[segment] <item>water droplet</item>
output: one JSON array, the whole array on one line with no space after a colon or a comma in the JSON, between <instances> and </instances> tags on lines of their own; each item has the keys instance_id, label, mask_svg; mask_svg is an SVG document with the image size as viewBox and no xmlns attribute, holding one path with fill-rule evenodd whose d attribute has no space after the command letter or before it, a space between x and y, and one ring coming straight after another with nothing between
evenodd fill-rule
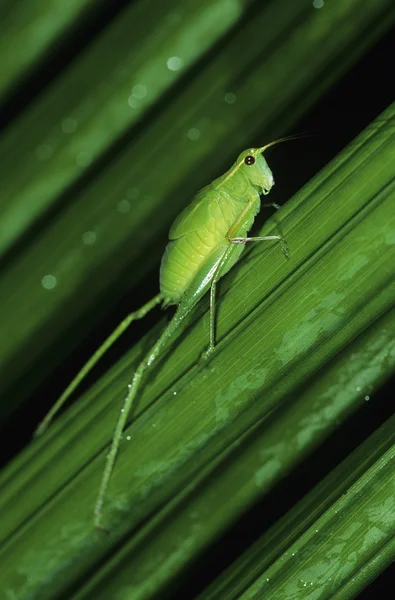
<instances>
[{"instance_id":1,"label":"water droplet","mask_svg":"<svg viewBox=\"0 0 395 600\"><path fill-rule=\"evenodd\" d=\"M138 99L141 99L145 97L147 93L147 87L142 84L137 84L132 87L132 96Z\"/></svg>"},{"instance_id":2,"label":"water droplet","mask_svg":"<svg viewBox=\"0 0 395 600\"><path fill-rule=\"evenodd\" d=\"M62 120L61 127L63 131L63 132L69 134L75 132L75 131L77 127L77 122L75 119L71 118L66 118Z\"/></svg>"},{"instance_id":3,"label":"water droplet","mask_svg":"<svg viewBox=\"0 0 395 600\"><path fill-rule=\"evenodd\" d=\"M174 57L170 57L167 61L167 65L168 69L172 71L176 71L180 70L183 65L183 62L181 58L177 56L172 56Z\"/></svg>"},{"instance_id":4,"label":"water droplet","mask_svg":"<svg viewBox=\"0 0 395 600\"><path fill-rule=\"evenodd\" d=\"M96 238L96 233L92 231L88 231L83 233L82 238L83 243L87 245L92 245L96 242L97 236Z\"/></svg>"},{"instance_id":5,"label":"water droplet","mask_svg":"<svg viewBox=\"0 0 395 600\"><path fill-rule=\"evenodd\" d=\"M131 389L132 385L133 384L128 384L128 388Z\"/></svg>"},{"instance_id":6,"label":"water droplet","mask_svg":"<svg viewBox=\"0 0 395 600\"><path fill-rule=\"evenodd\" d=\"M175 390L173 393L174 396L178 394L177 393Z\"/></svg>"},{"instance_id":7,"label":"water droplet","mask_svg":"<svg viewBox=\"0 0 395 600\"><path fill-rule=\"evenodd\" d=\"M227 104L234 104L236 101L236 96L234 93L230 92L229 92L225 94L224 99Z\"/></svg>"},{"instance_id":8,"label":"water droplet","mask_svg":"<svg viewBox=\"0 0 395 600\"><path fill-rule=\"evenodd\" d=\"M131 438L131 436L129 435L125 438L129 441Z\"/></svg>"},{"instance_id":9,"label":"water droplet","mask_svg":"<svg viewBox=\"0 0 395 600\"><path fill-rule=\"evenodd\" d=\"M122 407L121 412L122 413L124 413L124 409Z\"/></svg>"},{"instance_id":10,"label":"water droplet","mask_svg":"<svg viewBox=\"0 0 395 600\"><path fill-rule=\"evenodd\" d=\"M131 207L129 202L126 199L120 200L117 205L117 209L120 213L124 214L128 212L130 212L129 211Z\"/></svg>"},{"instance_id":11,"label":"water droplet","mask_svg":"<svg viewBox=\"0 0 395 600\"><path fill-rule=\"evenodd\" d=\"M46 144L42 144L37 147L35 151L36 156L38 160L46 160L50 158L52 154L52 150L50 146Z\"/></svg>"},{"instance_id":12,"label":"water droplet","mask_svg":"<svg viewBox=\"0 0 395 600\"><path fill-rule=\"evenodd\" d=\"M366 400L364 401L369 401L370 399L370 398L367 394L364 399Z\"/></svg>"},{"instance_id":13,"label":"water droplet","mask_svg":"<svg viewBox=\"0 0 395 600\"><path fill-rule=\"evenodd\" d=\"M132 95L131 94L128 98L128 103L131 108L136 109L140 108L141 104L141 100L140 99L135 97Z\"/></svg>"},{"instance_id":14,"label":"water droplet","mask_svg":"<svg viewBox=\"0 0 395 600\"><path fill-rule=\"evenodd\" d=\"M361 391L361 387L359 386L357 386L356 389L356 391L359 391L357 392Z\"/></svg>"},{"instance_id":15,"label":"water droplet","mask_svg":"<svg viewBox=\"0 0 395 600\"><path fill-rule=\"evenodd\" d=\"M199 129L195 128L190 128L187 133L187 137L191 140L195 141L195 140L199 139L200 135L200 133Z\"/></svg>"},{"instance_id":16,"label":"water droplet","mask_svg":"<svg viewBox=\"0 0 395 600\"><path fill-rule=\"evenodd\" d=\"M91 154L89 152L83 151L78 153L76 157L76 161L77 165L81 167L85 167L91 164L92 160Z\"/></svg>"},{"instance_id":17,"label":"water droplet","mask_svg":"<svg viewBox=\"0 0 395 600\"><path fill-rule=\"evenodd\" d=\"M55 276L51 274L48 274L42 277L41 283L44 288L49 290L55 288L57 284L57 280Z\"/></svg>"},{"instance_id":18,"label":"water droplet","mask_svg":"<svg viewBox=\"0 0 395 600\"><path fill-rule=\"evenodd\" d=\"M313 7L317 9L319 9L323 7L324 5L324 0L313 0Z\"/></svg>"}]
</instances>

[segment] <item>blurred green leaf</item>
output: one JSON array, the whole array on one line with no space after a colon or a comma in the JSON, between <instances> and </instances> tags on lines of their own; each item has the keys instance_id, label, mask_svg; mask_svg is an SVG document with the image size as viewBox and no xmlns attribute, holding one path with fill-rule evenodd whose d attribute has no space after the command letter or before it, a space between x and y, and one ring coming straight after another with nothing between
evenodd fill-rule
<instances>
[{"instance_id":1,"label":"blurred green leaf","mask_svg":"<svg viewBox=\"0 0 395 600\"><path fill-rule=\"evenodd\" d=\"M75 191L70 188L114 142L127 132L156 101L237 21L249 0L220 0L216 2L191 0L175 2L170 13L166 4L147 0L131 3L44 92L5 133L0 144L0 173L5 174L3 193L0 206L0 252L4 253L41 214L65 195L66 203L73 203ZM139 154L127 157L132 166ZM149 21L148 30L140 25ZM129 186L139 184L131 178Z\"/></svg>"},{"instance_id":2,"label":"blurred green leaf","mask_svg":"<svg viewBox=\"0 0 395 600\"><path fill-rule=\"evenodd\" d=\"M44 58L59 37L65 34L70 27L76 26L81 18L89 13L90 4L89 0L44 0L37 2L30 0L19 0L15 3L2 0L0 4L0 20L1 26L0 49L0 56L5 57L2 61L0 72L0 97L6 95L15 84L25 76L27 71Z\"/></svg>"}]
</instances>

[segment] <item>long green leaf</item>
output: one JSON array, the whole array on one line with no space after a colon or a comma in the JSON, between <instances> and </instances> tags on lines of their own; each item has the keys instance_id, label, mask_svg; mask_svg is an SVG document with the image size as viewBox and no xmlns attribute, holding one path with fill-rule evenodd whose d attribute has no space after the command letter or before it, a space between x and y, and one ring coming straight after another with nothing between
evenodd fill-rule
<instances>
[{"instance_id":1,"label":"long green leaf","mask_svg":"<svg viewBox=\"0 0 395 600\"><path fill-rule=\"evenodd\" d=\"M391 310L359 337L299 390L295 390L282 411L255 425L200 475L203 485L192 487L181 493L153 519L145 530L143 541L133 539L126 543L82 589L77 597L86 598L92 597L172 597L171 590L187 566L228 527L230 523L264 493L268 492L276 481L298 463L354 410L367 402L364 395L382 381L384 364L390 362L390 368L395 369L395 310ZM314 492L258 542L210 588L202 594L202 598L234 600L264 572L277 559L280 567L289 546L297 541L309 522L315 534L315 520L364 472L367 456L370 466L376 458L375 453L388 449L388 445L383 445L381 436L376 436L380 441L379 445L369 444L360 451L358 461L354 458L322 485L324 491ZM372 571L377 575L392 558L386 555L372 564ZM270 586L270 593L283 597L282 579ZM389 521L395 520L390 507L384 503L384 513ZM306 566L298 555L296 567L302 573ZM308 548L300 552L300 556L315 556ZM356 560L350 577L355 577L359 566ZM393 440L393 425L387 428L389 440ZM134 571L132 575L126 567L132 560ZM328 567L330 571L338 567L333 560ZM350 475L350 463L359 471ZM391 530L388 526L386 540L390 541ZM361 531L357 530L354 542L358 540ZM351 573L344 571L344 577Z\"/></svg>"},{"instance_id":2,"label":"long green leaf","mask_svg":"<svg viewBox=\"0 0 395 600\"><path fill-rule=\"evenodd\" d=\"M370 401L372 392L387 373L395 370L395 309L391 309L350 344L304 386L282 416L267 427L262 437L256 435L239 462L239 476L237 483L240 489L243 482L252 485L255 477L266 489L271 486L281 472L290 468L300 459L304 449L309 450L329 434L328 418L332 427L337 428L355 407ZM304 544L300 537L309 526L314 534L316 528L315 521L328 510L337 515L332 533L326 532L327 541L333 540L333 550L340 542L335 528L347 517L348 522L361 523L360 501L354 493L347 497L351 502L346 508L351 510L348 516L342 515L334 502L354 484L362 498L366 490L362 481L369 468L377 461L379 469L391 467L392 459L384 456L393 442L393 418L341 466L313 491L296 507L255 543L201 595L202 600L213 600L217 598L236 599L247 589L252 595L254 582L269 580L271 586L266 585L265 595L276 591L281 598L284 576L274 584L266 570L287 567L294 570L285 556L297 556L290 548L292 544ZM331 557L331 550L326 549L326 560L320 564L327 567L325 589L320 597L330 597L336 586L349 586L353 580L359 591L368 581L358 578L364 572L375 578L395 556L386 552L386 545L392 535L390 526L385 528L384 534L378 541L371 530L377 524L367 519L363 524L365 533L377 547L370 557L356 560L343 569ZM316 536L312 537L311 548L307 547L295 558L298 572L294 580L302 593L306 593L305 580L300 579L310 557L316 555ZM357 526L343 546L347 555L351 553L351 544L359 543L360 530ZM393 521L395 512L383 502L382 518L387 520L387 526ZM368 510L372 498L366 496L363 501ZM382 497L391 489L391 479L387 479L389 487L383 491ZM347 566L347 561L336 550L336 558L341 558ZM233 463L232 476L238 475ZM375 477L381 477L376 468L373 472ZM184 526L182 534L187 535L188 529ZM345 598L355 597L349 593ZM262 459L267 459L262 467ZM318 588L315 581L314 591Z\"/></svg>"},{"instance_id":3,"label":"long green leaf","mask_svg":"<svg viewBox=\"0 0 395 600\"><path fill-rule=\"evenodd\" d=\"M292 392L393 305L394 291L395 238L393 205L395 194L393 157L395 146L393 105L285 206L278 216L292 255L288 262L282 258L278 246L254 248L223 281L219 316L219 343L217 353L207 367L195 363L207 340L207 314L181 335L177 346L156 369L145 386L124 439L106 503L105 524L113 531L110 538L92 529L91 512L111 431L108 424L116 417L116 402L120 402L138 357L158 331L135 348L76 406L54 425L48 435L33 444L2 474L1 530L4 537L1 553L1 577L4 585L18 597L54 598L61 590L75 590L99 564L112 558L110 584L121 593L125 585L136 597L144 597L147 574L155 572L155 565L163 564L158 586L174 575L177 556L152 555L156 527L170 518L173 502L189 503L228 461L235 447L257 424L264 426L290 404ZM211 536L225 525L227 517L213 499L205 508L218 514L217 530L211 525ZM265 472L249 497L243 497L243 506L265 493ZM350 395L345 399L351 412L359 405L361 399ZM191 514L196 521L195 535L205 527L205 518ZM316 421L310 416L306 433L315 438ZM326 430L331 430L337 417L336 410L327 417ZM191 537L179 551L180 560L193 541ZM263 230L268 233L277 229L273 219ZM267 450L273 453L276 443L271 438Z\"/></svg>"},{"instance_id":4,"label":"long green leaf","mask_svg":"<svg viewBox=\"0 0 395 600\"><path fill-rule=\"evenodd\" d=\"M383 570L395 560L395 515L394 504L395 482L394 472L395 450L394 417L392 417L344 462L286 515L259 541L232 573L233 586L213 586L211 590L200 596L202 600L211 598L274 599L291 597L295 599L310 597L324 599L334 598L338 600L354 598ZM247 584L254 566L259 575L251 586Z\"/></svg>"}]
</instances>

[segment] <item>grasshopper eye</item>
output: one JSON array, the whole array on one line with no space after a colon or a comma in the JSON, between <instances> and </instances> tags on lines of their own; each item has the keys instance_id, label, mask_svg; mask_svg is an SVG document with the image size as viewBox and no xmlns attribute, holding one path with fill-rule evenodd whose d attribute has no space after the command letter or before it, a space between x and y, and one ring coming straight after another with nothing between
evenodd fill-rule
<instances>
[{"instance_id":1,"label":"grasshopper eye","mask_svg":"<svg viewBox=\"0 0 395 600\"><path fill-rule=\"evenodd\" d=\"M244 160L245 164L250 166L254 164L255 163L255 159L254 156L250 155L247 155Z\"/></svg>"}]
</instances>

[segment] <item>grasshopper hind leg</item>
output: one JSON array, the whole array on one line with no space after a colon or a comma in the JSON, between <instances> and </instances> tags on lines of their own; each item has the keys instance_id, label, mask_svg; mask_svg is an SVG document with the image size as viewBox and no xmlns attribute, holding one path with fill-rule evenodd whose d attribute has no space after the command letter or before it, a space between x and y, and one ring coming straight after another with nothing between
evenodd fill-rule
<instances>
[{"instance_id":1,"label":"grasshopper hind leg","mask_svg":"<svg viewBox=\"0 0 395 600\"><path fill-rule=\"evenodd\" d=\"M70 397L75 390L105 353L125 331L133 321L142 318L158 304L164 300L162 294L158 294L140 308L127 316L102 344L78 373L55 403L34 432L34 437L38 437L43 434L48 427L55 416Z\"/></svg>"},{"instance_id":2,"label":"grasshopper hind leg","mask_svg":"<svg viewBox=\"0 0 395 600\"><path fill-rule=\"evenodd\" d=\"M214 351L215 349L215 318L216 296L216 285L219 278L214 275L213 281L212 281L210 289L209 329L209 344L205 351L201 354L200 359L202 361L207 361Z\"/></svg>"}]
</instances>

